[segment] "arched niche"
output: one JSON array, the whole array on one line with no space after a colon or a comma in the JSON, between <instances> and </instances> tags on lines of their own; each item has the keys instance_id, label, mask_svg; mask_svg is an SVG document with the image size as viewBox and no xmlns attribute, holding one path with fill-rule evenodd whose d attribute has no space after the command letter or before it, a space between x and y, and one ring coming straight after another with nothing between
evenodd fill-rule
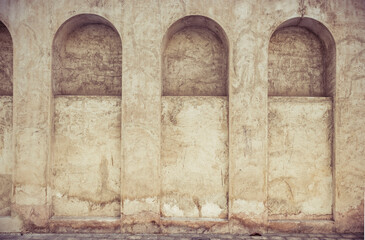
<instances>
[{"instance_id":1,"label":"arched niche","mask_svg":"<svg viewBox=\"0 0 365 240\"><path fill-rule=\"evenodd\" d=\"M52 209L55 216L62 217L120 217L121 143L121 117L122 49L121 40L117 31L109 21L100 16L89 14L82 14L73 17L66 21L58 30L53 40L52 71L53 93L54 94L52 151L51 178Z\"/></svg>"},{"instance_id":2,"label":"arched niche","mask_svg":"<svg viewBox=\"0 0 365 240\"><path fill-rule=\"evenodd\" d=\"M0 59L0 96L12 96L13 94L13 80L12 82L13 74L13 49L12 38L6 26L0 21L0 54L1 52Z\"/></svg>"},{"instance_id":3,"label":"arched niche","mask_svg":"<svg viewBox=\"0 0 365 240\"><path fill-rule=\"evenodd\" d=\"M322 23L310 18L293 18L282 23L273 34L270 40L269 49L269 57L268 92L269 96L302 96L325 97L335 96L335 43L331 33Z\"/></svg>"},{"instance_id":4,"label":"arched niche","mask_svg":"<svg viewBox=\"0 0 365 240\"><path fill-rule=\"evenodd\" d=\"M163 39L162 76L163 85L162 96L228 96L228 41L224 31L214 20L201 16L188 16L179 20L171 25Z\"/></svg>"},{"instance_id":5,"label":"arched niche","mask_svg":"<svg viewBox=\"0 0 365 240\"><path fill-rule=\"evenodd\" d=\"M163 41L162 81L163 89L162 97L161 130L161 217L188 218L207 218L226 219L228 215L228 109L228 43L224 30L214 21L204 16L187 16L177 21L168 29Z\"/></svg>"},{"instance_id":6,"label":"arched niche","mask_svg":"<svg viewBox=\"0 0 365 240\"><path fill-rule=\"evenodd\" d=\"M11 34L3 22L0 21L0 217L5 216L10 216L11 214L12 179L13 165L13 154L12 140L13 124L12 125L13 114L13 46Z\"/></svg>"},{"instance_id":7,"label":"arched niche","mask_svg":"<svg viewBox=\"0 0 365 240\"><path fill-rule=\"evenodd\" d=\"M53 89L54 95L83 95L120 96L122 84L122 48L120 36L112 24L104 18L97 15L89 14L82 14L73 17L65 22L59 29L54 37L53 48L52 76L53 80Z\"/></svg>"},{"instance_id":8,"label":"arched niche","mask_svg":"<svg viewBox=\"0 0 365 240\"><path fill-rule=\"evenodd\" d=\"M334 154L333 147L334 125L333 116L336 75L335 64L335 43L330 31L321 23L311 18L295 18L284 22L276 30L270 39L268 59L268 204L267 202L269 219L274 220L329 220L333 218L333 168Z\"/></svg>"}]
</instances>

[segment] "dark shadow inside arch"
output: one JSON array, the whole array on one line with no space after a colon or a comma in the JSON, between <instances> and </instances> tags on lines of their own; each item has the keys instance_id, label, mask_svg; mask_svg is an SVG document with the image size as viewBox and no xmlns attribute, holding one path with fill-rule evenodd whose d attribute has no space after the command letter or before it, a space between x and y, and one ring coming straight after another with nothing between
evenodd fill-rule
<instances>
[{"instance_id":1,"label":"dark shadow inside arch","mask_svg":"<svg viewBox=\"0 0 365 240\"><path fill-rule=\"evenodd\" d=\"M336 80L336 50L334 38L325 25L316 20L309 18L292 18L279 25L271 37L268 50L268 145L267 198L268 216L270 220L333 220L333 212L335 204L335 173L334 169L335 155L334 149L335 143L335 123L334 119ZM310 182L312 187L307 187L306 182Z\"/></svg>"},{"instance_id":2,"label":"dark shadow inside arch","mask_svg":"<svg viewBox=\"0 0 365 240\"><path fill-rule=\"evenodd\" d=\"M0 217L6 217L11 216L12 189L13 189L12 177L13 171L13 156L12 152L13 146L12 147L13 123L13 57L13 46L11 34L3 22L0 21L0 161L1 159L0 170Z\"/></svg>"},{"instance_id":3,"label":"dark shadow inside arch","mask_svg":"<svg viewBox=\"0 0 365 240\"><path fill-rule=\"evenodd\" d=\"M195 15L185 17L177 21L170 26L163 39L162 48L162 96L228 96L228 41L225 32L216 22L209 18Z\"/></svg>"},{"instance_id":4,"label":"dark shadow inside arch","mask_svg":"<svg viewBox=\"0 0 365 240\"><path fill-rule=\"evenodd\" d=\"M13 94L13 47L12 38L10 33L8 29L3 22L0 21L0 52L1 56L0 61L0 96L12 96Z\"/></svg>"},{"instance_id":5,"label":"dark shadow inside arch","mask_svg":"<svg viewBox=\"0 0 365 240\"><path fill-rule=\"evenodd\" d=\"M326 26L316 20L309 18L294 18L286 21L277 27L270 40L269 49L269 96L304 96L333 97L335 94L335 75L336 55L335 42L333 37ZM278 73L282 69L282 74Z\"/></svg>"},{"instance_id":6,"label":"dark shadow inside arch","mask_svg":"<svg viewBox=\"0 0 365 240\"><path fill-rule=\"evenodd\" d=\"M122 68L122 45L120 36L112 24L103 17L90 14L81 14L73 17L66 21L59 29L55 35L53 43L52 62L52 85L54 98L52 100L52 130L50 172L52 214L57 217L120 217L121 211L121 141L122 137L121 132L122 121L121 116Z\"/></svg>"},{"instance_id":7,"label":"dark shadow inside arch","mask_svg":"<svg viewBox=\"0 0 365 240\"><path fill-rule=\"evenodd\" d=\"M122 83L122 45L120 37L116 29L109 21L102 17L91 14L82 14L73 17L66 21L58 30L54 38L53 45L52 68L53 91L54 95L99 95L120 96Z\"/></svg>"}]
</instances>

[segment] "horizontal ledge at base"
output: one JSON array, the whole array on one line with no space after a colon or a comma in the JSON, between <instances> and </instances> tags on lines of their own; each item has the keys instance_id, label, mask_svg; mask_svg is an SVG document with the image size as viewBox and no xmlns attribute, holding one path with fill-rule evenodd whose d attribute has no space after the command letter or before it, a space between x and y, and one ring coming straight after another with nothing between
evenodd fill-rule
<instances>
[{"instance_id":1,"label":"horizontal ledge at base","mask_svg":"<svg viewBox=\"0 0 365 240\"><path fill-rule=\"evenodd\" d=\"M210 218L193 218L175 217L161 217L161 221L171 221L188 222L227 222L228 224L228 219L224 219Z\"/></svg>"},{"instance_id":2,"label":"horizontal ledge at base","mask_svg":"<svg viewBox=\"0 0 365 240\"><path fill-rule=\"evenodd\" d=\"M330 223L334 223L334 220L330 219L268 219L269 224L271 222L279 223L281 222L285 223L286 222L299 223L304 222L302 223L313 222Z\"/></svg>"},{"instance_id":3,"label":"horizontal ledge at base","mask_svg":"<svg viewBox=\"0 0 365 240\"><path fill-rule=\"evenodd\" d=\"M332 102L333 98L331 97L322 97L304 96L268 96L268 101L281 102L281 101L298 102L304 102L302 103L311 102Z\"/></svg>"},{"instance_id":4,"label":"horizontal ledge at base","mask_svg":"<svg viewBox=\"0 0 365 240\"><path fill-rule=\"evenodd\" d=\"M59 216L54 216L49 219L52 221L92 221L105 222L109 222L120 221L121 218L119 217L77 217Z\"/></svg>"}]
</instances>

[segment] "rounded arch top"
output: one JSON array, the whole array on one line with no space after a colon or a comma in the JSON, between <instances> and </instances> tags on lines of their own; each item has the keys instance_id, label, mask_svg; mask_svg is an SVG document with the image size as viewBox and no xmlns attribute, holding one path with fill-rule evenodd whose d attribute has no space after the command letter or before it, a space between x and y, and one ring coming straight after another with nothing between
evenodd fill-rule
<instances>
[{"instance_id":1,"label":"rounded arch top","mask_svg":"<svg viewBox=\"0 0 365 240\"><path fill-rule=\"evenodd\" d=\"M3 19L0 15L0 25L1 27L5 27L6 30L10 37L12 41L13 44L13 35L10 27L7 21L3 20Z\"/></svg>"},{"instance_id":2,"label":"rounded arch top","mask_svg":"<svg viewBox=\"0 0 365 240\"><path fill-rule=\"evenodd\" d=\"M313 96L332 97L335 95L336 75L336 50L334 37L326 26L317 20L307 17L295 17L282 22L271 35L269 45L269 96Z\"/></svg>"},{"instance_id":3,"label":"rounded arch top","mask_svg":"<svg viewBox=\"0 0 365 240\"><path fill-rule=\"evenodd\" d=\"M93 14L79 14L68 19L61 25L54 36L52 50L52 75L53 91L55 95L113 95L117 96L121 95L122 75L122 45L120 35L112 23L103 17Z\"/></svg>"},{"instance_id":4,"label":"rounded arch top","mask_svg":"<svg viewBox=\"0 0 365 240\"><path fill-rule=\"evenodd\" d=\"M208 17L207 17L200 15L188 15L175 21L168 29L165 34L163 40L163 48L167 47L166 46L167 41L176 33L185 28L189 27L193 27L206 28L215 33L222 42L227 49L228 49L228 39L227 35L222 27L214 20Z\"/></svg>"},{"instance_id":5,"label":"rounded arch top","mask_svg":"<svg viewBox=\"0 0 365 240\"><path fill-rule=\"evenodd\" d=\"M53 40L53 46L54 46L65 40L66 37L76 29L77 29L85 25L92 24L101 24L109 27L118 34L118 35L120 39L120 34L111 22L105 18L101 16L96 14L87 13L83 13L71 17L64 22L62 24L58 29L55 34Z\"/></svg>"},{"instance_id":6,"label":"rounded arch top","mask_svg":"<svg viewBox=\"0 0 365 240\"><path fill-rule=\"evenodd\" d=\"M0 56L1 54L0 63L0 96L12 96L13 94L13 42L11 34L7 26L4 22L0 20Z\"/></svg>"},{"instance_id":7,"label":"rounded arch top","mask_svg":"<svg viewBox=\"0 0 365 240\"><path fill-rule=\"evenodd\" d=\"M286 20L277 27L272 35L276 32L284 28L289 27L300 27L305 28L315 34L322 42L325 46L326 49L335 48L335 41L333 37L333 36L329 30L324 24L317 20L312 18L306 17L297 17Z\"/></svg>"},{"instance_id":8,"label":"rounded arch top","mask_svg":"<svg viewBox=\"0 0 365 240\"><path fill-rule=\"evenodd\" d=\"M167 96L224 96L228 95L228 68L229 44L227 36L222 27L215 21L210 18L199 15L190 15L182 18L173 23L167 30L162 41L162 95Z\"/></svg>"}]
</instances>

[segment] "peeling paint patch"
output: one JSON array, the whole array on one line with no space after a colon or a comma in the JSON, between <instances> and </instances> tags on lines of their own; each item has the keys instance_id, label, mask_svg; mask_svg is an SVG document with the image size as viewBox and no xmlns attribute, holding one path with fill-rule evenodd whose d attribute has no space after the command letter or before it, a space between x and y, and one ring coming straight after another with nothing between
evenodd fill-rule
<instances>
[{"instance_id":1,"label":"peeling paint patch","mask_svg":"<svg viewBox=\"0 0 365 240\"><path fill-rule=\"evenodd\" d=\"M241 199L237 199L239 200L234 200L232 206L232 212L237 213L241 213L257 215L263 214L265 211L265 207L263 202L245 200Z\"/></svg>"},{"instance_id":2,"label":"peeling paint patch","mask_svg":"<svg viewBox=\"0 0 365 240\"><path fill-rule=\"evenodd\" d=\"M161 166L162 180L161 193L162 215L166 217L183 217L198 218L207 217L226 218L227 214L228 170L228 101L226 97L213 97L209 96L203 97L184 96L172 97L162 97L162 127Z\"/></svg>"},{"instance_id":3,"label":"peeling paint patch","mask_svg":"<svg viewBox=\"0 0 365 240\"><path fill-rule=\"evenodd\" d=\"M163 211L166 216L168 216L183 217L184 215L184 211L181 210L177 205L163 204Z\"/></svg>"},{"instance_id":4,"label":"peeling paint patch","mask_svg":"<svg viewBox=\"0 0 365 240\"><path fill-rule=\"evenodd\" d=\"M123 200L123 214L126 215L130 215L135 214L141 212L152 212L156 209L159 209L159 202L157 198L150 197L150 198L130 200L131 199L127 199Z\"/></svg>"}]
</instances>

